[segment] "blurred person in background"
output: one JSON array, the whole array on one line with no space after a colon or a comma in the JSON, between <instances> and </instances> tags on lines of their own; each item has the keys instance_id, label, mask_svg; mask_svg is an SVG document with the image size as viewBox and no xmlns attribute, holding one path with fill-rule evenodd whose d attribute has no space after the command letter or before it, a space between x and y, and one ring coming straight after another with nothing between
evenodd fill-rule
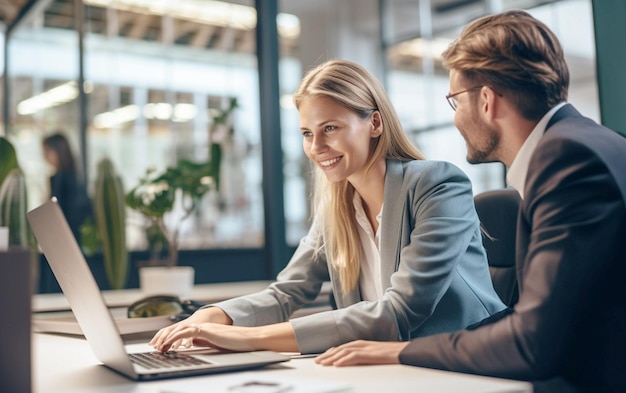
<instances>
[{"instance_id":1,"label":"blurred person in background","mask_svg":"<svg viewBox=\"0 0 626 393\"><path fill-rule=\"evenodd\" d=\"M75 237L80 243L80 227L88 219L92 217L92 205L85 186L79 176L74 157L68 140L62 132L56 132L43 139L43 149L45 160L50 164L54 171L53 175L49 179L50 197L56 197Z\"/></svg>"}]
</instances>

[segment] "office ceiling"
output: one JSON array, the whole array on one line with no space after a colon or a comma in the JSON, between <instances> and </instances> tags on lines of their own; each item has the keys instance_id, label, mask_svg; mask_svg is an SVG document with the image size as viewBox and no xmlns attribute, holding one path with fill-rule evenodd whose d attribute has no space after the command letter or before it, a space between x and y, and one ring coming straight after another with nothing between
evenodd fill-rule
<instances>
[{"instance_id":1,"label":"office ceiling","mask_svg":"<svg viewBox=\"0 0 626 393\"><path fill-rule=\"evenodd\" d=\"M171 23L167 28L161 15L156 14L142 13L132 7L115 7L112 11L97 5L89 5L107 2L100 0L84 0L86 5L85 14L88 32L106 35L115 35L139 40L160 42L167 40L180 44L203 48L211 48L244 52L252 52L255 47L255 41L254 30L227 26L213 25L189 18L178 18L172 14ZM45 0L43 25L63 29L74 29L74 0ZM0 21L5 27L11 23L28 0L0 0ZM165 31L173 32L167 39L163 37ZM110 1L109 3L124 3L124 1Z\"/></svg>"},{"instance_id":2,"label":"office ceiling","mask_svg":"<svg viewBox=\"0 0 626 393\"><path fill-rule=\"evenodd\" d=\"M28 0L0 0L0 22L4 25L8 25L17 15L19 11L22 7Z\"/></svg>"},{"instance_id":3,"label":"office ceiling","mask_svg":"<svg viewBox=\"0 0 626 393\"><path fill-rule=\"evenodd\" d=\"M210 24L194 15L179 17L175 8L170 12L164 12L170 19L158 14L150 14L145 8L146 1L128 0L83 0L86 5L87 32L154 42L169 42L192 47L246 53L252 53L255 49L255 37L253 28L229 25ZM503 8L525 8L558 1L553 0L430 0L433 20L431 24L436 33L463 25L475 17L484 14L487 4L499 4ZM395 15L393 21L393 36L401 40L415 37L419 22L419 0L386 0L396 10L403 10ZM311 18L322 29L325 17L320 17L320 12L331 13L336 9L336 0L281 0L280 5L281 11L296 15L301 19ZM74 0L41 0L36 5L43 4L44 14L43 20L38 19L36 23L63 29L74 29ZM359 20L358 28L365 30L376 30L378 24L377 7L366 8L356 0L341 0L354 7ZM0 0L0 23L7 27L30 0ZM297 49L297 35L280 34L281 54L288 56ZM252 0L232 0L228 3L250 5L255 4ZM203 0L198 0L193 5L200 8ZM103 4L116 4L110 8L104 8ZM375 4L376 0L370 0L369 4ZM369 34L377 35L377 31L373 31ZM175 2L177 7L183 3Z\"/></svg>"},{"instance_id":4,"label":"office ceiling","mask_svg":"<svg viewBox=\"0 0 626 393\"><path fill-rule=\"evenodd\" d=\"M494 3L494 0L430 0L434 20L433 26L446 25L450 19L465 20L468 16L483 9L487 3ZM121 28L127 30L129 35L133 35L138 38L142 35L147 36L154 34L153 30L160 25L160 21L154 21L157 17L125 11L119 11ZM73 0L43 0L47 3L51 3L46 7L46 24L53 25L57 27L72 27ZM317 11L321 8L333 6L334 0L297 1L283 0L280 4L281 10L301 15ZM30 1L28 0L0 0L0 22L5 26L10 24L18 14L19 10ZM198 36L211 36L211 32L203 31L202 26L195 26L193 22L187 21L181 21L178 25L178 36L196 36L196 44L206 43L211 40L210 38L202 40ZM502 8L527 8L543 4L552 3L559 0L497 0ZM392 0L388 2L398 9L418 9L419 0ZM104 14L105 10L99 7L88 6L90 16L97 25L100 14ZM252 0L232 0L228 2L249 5L253 4ZM107 3L124 3L124 1L117 1L111 0ZM85 0L86 5L94 1ZM106 3L106 1L98 1L98 3Z\"/></svg>"}]
</instances>

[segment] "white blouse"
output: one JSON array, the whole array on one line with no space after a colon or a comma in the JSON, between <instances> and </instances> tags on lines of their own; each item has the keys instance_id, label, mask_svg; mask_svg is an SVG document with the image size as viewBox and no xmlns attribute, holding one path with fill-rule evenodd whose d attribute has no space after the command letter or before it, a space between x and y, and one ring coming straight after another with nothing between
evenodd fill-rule
<instances>
[{"instance_id":1,"label":"white blouse","mask_svg":"<svg viewBox=\"0 0 626 393\"><path fill-rule=\"evenodd\" d=\"M353 203L356 214L356 220L359 225L358 230L363 253L360 265L360 276L359 281L361 297L363 301L375 301L381 298L383 293L381 274L380 239L380 232L382 216L382 207L376 218L378 224L378 228L375 234L362 206L362 200L359 194L355 192Z\"/></svg>"}]
</instances>

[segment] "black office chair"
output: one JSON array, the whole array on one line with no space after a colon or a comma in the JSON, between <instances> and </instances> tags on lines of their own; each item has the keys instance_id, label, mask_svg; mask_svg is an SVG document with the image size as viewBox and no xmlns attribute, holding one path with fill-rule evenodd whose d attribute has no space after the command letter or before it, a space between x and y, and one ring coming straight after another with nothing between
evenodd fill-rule
<instances>
[{"instance_id":1,"label":"black office chair","mask_svg":"<svg viewBox=\"0 0 626 393\"><path fill-rule=\"evenodd\" d=\"M516 226L519 205L521 200L517 191L511 188L489 191L476 195L474 199L483 232L483 243L487 254L490 272L494 288L501 299L507 306L511 307L518 301L518 290L516 277L515 260Z\"/></svg>"}]
</instances>

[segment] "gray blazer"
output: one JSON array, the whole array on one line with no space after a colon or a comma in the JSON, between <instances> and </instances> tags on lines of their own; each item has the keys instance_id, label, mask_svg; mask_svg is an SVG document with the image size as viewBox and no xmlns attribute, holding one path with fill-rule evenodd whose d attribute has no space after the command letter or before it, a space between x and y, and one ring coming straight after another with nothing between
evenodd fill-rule
<instances>
[{"instance_id":1,"label":"gray blazer","mask_svg":"<svg viewBox=\"0 0 626 393\"><path fill-rule=\"evenodd\" d=\"M415 337L461 329L504 308L492 286L472 194L471 183L463 172L450 163L433 161L418 161L402 162L388 159L385 180L384 205L381 232L381 257L384 294L378 301L362 301L358 287L347 293L343 292L337 275L323 252L313 257L319 229L314 222L307 236L303 238L289 263L277 277L277 281L261 292L215 304L222 309L232 318L235 325L254 326L287 321L295 310L316 298L324 281L331 281L338 309L319 313L291 320L301 353L317 353L337 345L357 339L384 340L408 340Z\"/></svg>"}]
</instances>

